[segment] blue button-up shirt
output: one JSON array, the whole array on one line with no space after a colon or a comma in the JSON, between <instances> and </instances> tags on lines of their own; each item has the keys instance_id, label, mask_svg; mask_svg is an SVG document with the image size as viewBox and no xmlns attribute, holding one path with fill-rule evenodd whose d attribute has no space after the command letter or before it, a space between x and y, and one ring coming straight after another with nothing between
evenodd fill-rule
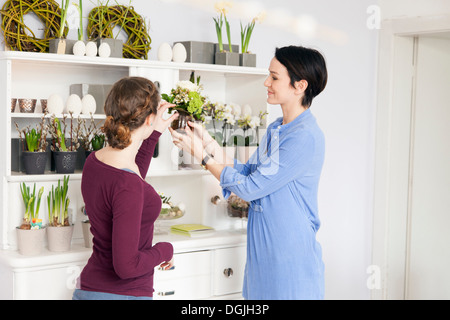
<instances>
[{"instance_id":1,"label":"blue button-up shirt","mask_svg":"<svg viewBox=\"0 0 450 320\"><path fill-rule=\"evenodd\" d=\"M320 225L317 198L319 180L324 159L325 140L323 134L310 110L309 108L291 122L283 126L281 117L269 125L259 147L246 164L234 160L234 168L225 167L221 174L220 181L226 199L232 192L250 203L247 232L247 257L243 290L244 299L323 299L324 291L324 266L322 261L321 246L316 240L316 234Z\"/></svg>"}]
</instances>

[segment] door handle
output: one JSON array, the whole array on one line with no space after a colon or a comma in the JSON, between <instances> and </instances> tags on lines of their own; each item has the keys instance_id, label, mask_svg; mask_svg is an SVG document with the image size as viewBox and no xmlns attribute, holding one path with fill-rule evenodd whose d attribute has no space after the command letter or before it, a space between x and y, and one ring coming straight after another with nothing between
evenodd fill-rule
<instances>
[{"instance_id":1,"label":"door handle","mask_svg":"<svg viewBox=\"0 0 450 320\"><path fill-rule=\"evenodd\" d=\"M223 272L225 276L225 277L229 278L233 276L233 269L231 268L226 268L226 270L225 268Z\"/></svg>"}]
</instances>

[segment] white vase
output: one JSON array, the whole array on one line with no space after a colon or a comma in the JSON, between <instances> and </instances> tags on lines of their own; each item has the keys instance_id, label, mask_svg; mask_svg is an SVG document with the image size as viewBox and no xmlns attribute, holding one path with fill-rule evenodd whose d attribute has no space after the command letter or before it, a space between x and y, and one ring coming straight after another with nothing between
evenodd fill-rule
<instances>
[{"instance_id":1,"label":"white vase","mask_svg":"<svg viewBox=\"0 0 450 320\"><path fill-rule=\"evenodd\" d=\"M28 256L38 255L41 253L44 246L45 232L45 228L30 230L24 230L17 227L17 231L18 249L20 254Z\"/></svg>"},{"instance_id":2,"label":"white vase","mask_svg":"<svg viewBox=\"0 0 450 320\"><path fill-rule=\"evenodd\" d=\"M57 227L49 226L47 227L48 247L50 251L55 252L63 252L71 250L71 243L74 225L70 226L63 226Z\"/></svg>"}]
</instances>

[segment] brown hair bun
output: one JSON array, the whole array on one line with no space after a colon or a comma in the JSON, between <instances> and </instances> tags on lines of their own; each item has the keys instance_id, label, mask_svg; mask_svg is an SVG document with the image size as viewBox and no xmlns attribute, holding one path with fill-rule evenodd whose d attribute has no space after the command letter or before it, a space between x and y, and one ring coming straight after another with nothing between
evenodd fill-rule
<instances>
[{"instance_id":1,"label":"brown hair bun","mask_svg":"<svg viewBox=\"0 0 450 320\"><path fill-rule=\"evenodd\" d=\"M103 126L102 130L105 134L108 143L112 148L123 149L131 144L131 135L132 131L142 126L149 115L157 112L157 107L160 101L160 95L155 85L150 80L140 77L128 77L120 80L114 84L106 100L104 108L107 117Z\"/></svg>"}]
</instances>

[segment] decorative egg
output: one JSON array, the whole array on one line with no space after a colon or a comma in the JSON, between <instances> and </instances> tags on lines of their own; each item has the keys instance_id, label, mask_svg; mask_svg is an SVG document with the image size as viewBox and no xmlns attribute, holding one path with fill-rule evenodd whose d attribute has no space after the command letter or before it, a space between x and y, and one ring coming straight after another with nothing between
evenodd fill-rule
<instances>
[{"instance_id":1,"label":"decorative egg","mask_svg":"<svg viewBox=\"0 0 450 320\"><path fill-rule=\"evenodd\" d=\"M78 95L74 94L73 94L71 95L70 95L66 103L66 110L69 114L71 112L76 115L80 114L82 107L82 103L81 99Z\"/></svg>"},{"instance_id":2,"label":"decorative egg","mask_svg":"<svg viewBox=\"0 0 450 320\"><path fill-rule=\"evenodd\" d=\"M78 41L74 44L73 49L73 54L76 56L84 56L86 53L86 46L84 42L85 41Z\"/></svg>"},{"instance_id":3,"label":"decorative egg","mask_svg":"<svg viewBox=\"0 0 450 320\"><path fill-rule=\"evenodd\" d=\"M182 63L186 61L187 56L187 52L183 44L181 43L176 43L173 48L173 61L175 62Z\"/></svg>"},{"instance_id":4,"label":"decorative egg","mask_svg":"<svg viewBox=\"0 0 450 320\"><path fill-rule=\"evenodd\" d=\"M252 114L252 110L250 106L250 104L249 106L248 104L244 106L242 112L243 115L246 116L251 116Z\"/></svg>"},{"instance_id":5,"label":"decorative egg","mask_svg":"<svg viewBox=\"0 0 450 320\"><path fill-rule=\"evenodd\" d=\"M159 48L158 51L158 60L164 62L168 62L172 61L173 53L171 46L167 43L162 43Z\"/></svg>"},{"instance_id":6,"label":"decorative egg","mask_svg":"<svg viewBox=\"0 0 450 320\"><path fill-rule=\"evenodd\" d=\"M97 44L95 42L89 41L86 45L86 56L91 57L93 57L97 56Z\"/></svg>"},{"instance_id":7,"label":"decorative egg","mask_svg":"<svg viewBox=\"0 0 450 320\"><path fill-rule=\"evenodd\" d=\"M107 58L110 57L111 53L111 49L109 44L105 42L104 42L99 46L98 51L99 56L103 58Z\"/></svg>"},{"instance_id":8,"label":"decorative egg","mask_svg":"<svg viewBox=\"0 0 450 320\"><path fill-rule=\"evenodd\" d=\"M62 114L62 113L64 109L64 101L60 95L56 94L52 94L47 100L47 109L50 114Z\"/></svg>"},{"instance_id":9,"label":"decorative egg","mask_svg":"<svg viewBox=\"0 0 450 320\"><path fill-rule=\"evenodd\" d=\"M81 113L84 114L89 115L90 113L94 114L96 111L96 101L94 97L92 95L88 94L84 96L82 100L82 106Z\"/></svg>"}]
</instances>

